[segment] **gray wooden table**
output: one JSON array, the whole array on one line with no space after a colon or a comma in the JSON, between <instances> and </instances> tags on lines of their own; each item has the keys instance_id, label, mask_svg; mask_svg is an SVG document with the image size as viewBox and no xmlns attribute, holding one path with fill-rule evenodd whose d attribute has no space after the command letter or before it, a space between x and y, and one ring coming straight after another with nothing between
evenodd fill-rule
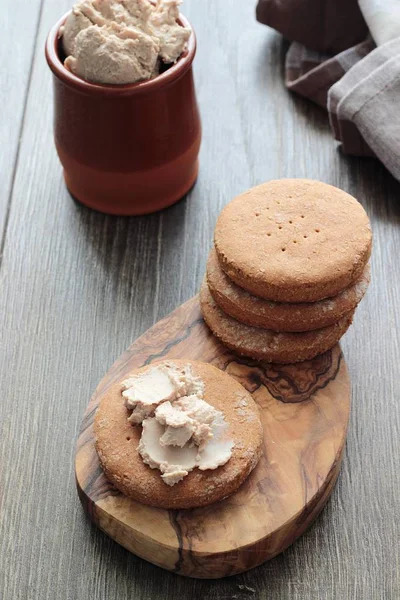
<instances>
[{"instance_id":1,"label":"gray wooden table","mask_svg":"<svg viewBox=\"0 0 400 600\"><path fill-rule=\"evenodd\" d=\"M194 69L204 129L200 175L197 185L185 200L158 215L131 219L102 216L73 203L65 188L52 140L52 80L43 56L44 39L51 25L69 8L69 0L2 0L3 26L0 41L0 260L0 320L1 324L0 401L0 598L4 600L134 599L142 600L203 599L400 599L400 499L399 450L400 344L399 322L400 280L400 187L375 160L343 157L334 145L324 111L286 93L281 77L285 45L278 35L255 22L253 1L186 0L184 10L197 31L199 47ZM157 568L128 553L91 525L83 513L75 491L73 465L75 439L82 414L95 385L117 357L138 335L198 291L217 215L234 195L267 179L287 176L313 177L341 187L361 200L371 218L374 232L371 287L343 344L353 383L353 408L346 455L336 490L320 518L300 540L275 560L243 575L219 581L187 580Z\"/></svg>"}]
</instances>

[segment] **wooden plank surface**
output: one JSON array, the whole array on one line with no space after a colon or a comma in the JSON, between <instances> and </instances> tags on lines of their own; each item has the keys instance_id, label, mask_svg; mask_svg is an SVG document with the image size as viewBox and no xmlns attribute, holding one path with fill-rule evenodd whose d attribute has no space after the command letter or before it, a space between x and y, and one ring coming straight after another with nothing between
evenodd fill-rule
<instances>
[{"instance_id":1,"label":"wooden plank surface","mask_svg":"<svg viewBox=\"0 0 400 600\"><path fill-rule=\"evenodd\" d=\"M11 197L18 163L20 138L24 124L24 116L33 67L33 63L37 48L37 33L41 16L42 0L30 0L28 4L23 0L2 0L2 32L0 44L0 105L1 109L0 128L0 139L2 143L0 157L0 262L4 245Z\"/></svg>"},{"instance_id":2,"label":"wooden plank surface","mask_svg":"<svg viewBox=\"0 0 400 600\"><path fill-rule=\"evenodd\" d=\"M400 187L375 160L343 157L336 149L323 111L286 93L281 79L285 46L278 35L255 22L253 2L186 0L184 10L197 31L199 46L195 69L204 133L199 182L186 200L158 215L134 219L111 218L96 214L73 203L65 191L52 140L51 78L43 57L43 45L48 29L69 6L68 0L45 0L40 14L38 2L23 3L31 17L29 24L41 18L36 45L25 27L19 28L20 11L12 9L8 17L13 35L0 38L1 53L11 62L14 54L3 50L6 43L24 44L24 62L33 65L23 124L0 275L0 387L0 598L7 600L63 600L112 598L146 600L185 598L214 599L392 599L400 599L400 480L399 473L400 383L397 375L400 361L399 305L400 297ZM73 455L79 422L95 385L121 352L143 331L199 290L218 212L234 195L266 179L285 176L315 177L351 192L364 204L371 218L375 237L371 287L343 344L353 384L353 408L346 455L336 491L316 524L292 547L271 562L245 574L220 581L192 581L167 573L133 556L95 529L84 516L74 488ZM3 144L0 183L10 190L12 162ZM7 119L15 141L16 105L11 102L2 107L2 128Z\"/></svg>"}]
</instances>

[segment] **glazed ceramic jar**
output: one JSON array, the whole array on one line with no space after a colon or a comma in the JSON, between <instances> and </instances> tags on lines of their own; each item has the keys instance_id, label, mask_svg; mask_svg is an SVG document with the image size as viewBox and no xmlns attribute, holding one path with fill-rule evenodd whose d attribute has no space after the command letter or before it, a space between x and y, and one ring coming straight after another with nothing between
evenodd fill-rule
<instances>
[{"instance_id":1,"label":"glazed ceramic jar","mask_svg":"<svg viewBox=\"0 0 400 600\"><path fill-rule=\"evenodd\" d=\"M198 156L201 138L201 127L191 66L196 52L196 40L193 30L186 50L176 63L152 80L126 85L115 86L90 83L76 76L64 67L60 30L68 15L65 15L51 30L46 43L46 58L53 73L54 89L54 129L56 149L63 167L66 184L72 196L87 206L105 213L120 215L138 215L156 211L175 203L187 193L196 181L198 170ZM180 15L180 24L189 26L188 21Z\"/></svg>"}]
</instances>

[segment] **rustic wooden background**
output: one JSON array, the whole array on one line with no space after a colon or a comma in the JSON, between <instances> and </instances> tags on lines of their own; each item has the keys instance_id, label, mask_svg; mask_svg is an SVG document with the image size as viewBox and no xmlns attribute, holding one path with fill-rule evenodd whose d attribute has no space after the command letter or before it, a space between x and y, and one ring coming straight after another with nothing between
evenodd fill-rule
<instances>
[{"instance_id":1,"label":"rustic wooden background","mask_svg":"<svg viewBox=\"0 0 400 600\"><path fill-rule=\"evenodd\" d=\"M0 229L1 233L0 310L1 341L0 384L0 598L6 600L63 600L115 598L145 600L200 599L339 599L400 599L400 501L399 449L400 345L399 321L400 281L400 187L375 160L343 157L335 147L324 111L286 93L282 81L282 64L286 46L278 35L255 22L254 2L185 0L184 10L197 31L199 47L194 69L204 128L200 179L187 199L158 215L133 219L104 217L75 204L66 192L52 141L52 80L44 59L43 46L49 27L69 8L70 0L2 0L3 27L0 42ZM234 195L267 179L287 176L314 177L343 188L360 199L372 219L375 241L372 265L373 283L343 344L353 383L353 410L346 455L338 486L321 517L293 547L269 563L243 575L219 581L185 580L137 559L94 528L84 516L75 491L73 468L74 446L80 420L95 385L121 352L141 333L199 290L217 214Z\"/></svg>"}]
</instances>

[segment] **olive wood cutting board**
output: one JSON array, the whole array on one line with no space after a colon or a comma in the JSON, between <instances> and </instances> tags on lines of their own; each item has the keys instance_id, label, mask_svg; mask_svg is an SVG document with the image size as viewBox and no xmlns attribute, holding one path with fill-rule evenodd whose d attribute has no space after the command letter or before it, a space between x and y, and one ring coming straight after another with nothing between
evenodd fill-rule
<instances>
[{"instance_id":1,"label":"olive wood cutting board","mask_svg":"<svg viewBox=\"0 0 400 600\"><path fill-rule=\"evenodd\" d=\"M85 510L95 524L117 542L135 554L161 567L182 575L201 578L218 578L243 572L272 558L293 543L315 519L329 498L339 473L345 442L350 409L350 383L345 362L339 346L313 360L291 365L272 365L237 356L222 345L211 333L202 320L197 296L181 306L142 335L115 363L99 384L90 402L81 424L76 452L76 479L79 495ZM125 377L131 370L158 360L175 358L201 360L224 370L243 384L259 406L264 429L264 453L257 467L238 491L223 501L204 508L187 510L163 510L140 504L124 496L109 483L103 473L94 446L93 420L98 405L109 386Z\"/></svg>"}]
</instances>

